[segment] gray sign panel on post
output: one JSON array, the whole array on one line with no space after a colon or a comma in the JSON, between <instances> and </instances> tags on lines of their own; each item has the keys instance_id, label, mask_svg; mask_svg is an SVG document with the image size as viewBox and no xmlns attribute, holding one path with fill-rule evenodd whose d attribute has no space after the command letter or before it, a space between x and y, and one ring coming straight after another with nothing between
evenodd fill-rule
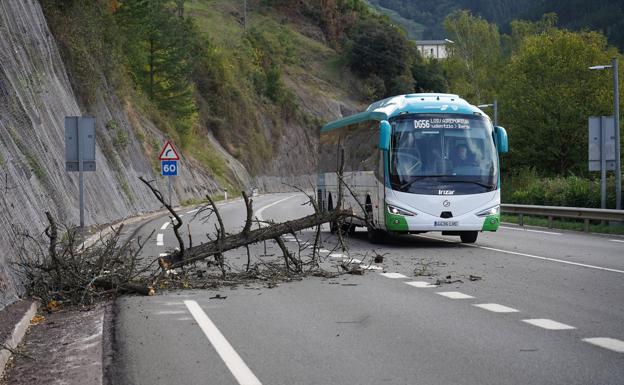
<instances>
[{"instance_id":1,"label":"gray sign panel on post","mask_svg":"<svg viewBox=\"0 0 624 385\"><path fill-rule=\"evenodd\" d=\"M83 167L83 171L96 171L95 154L96 141L95 138L95 119L91 117L65 117L65 149L66 171L71 172L79 172L79 145L82 145Z\"/></svg>"},{"instance_id":2,"label":"gray sign panel on post","mask_svg":"<svg viewBox=\"0 0 624 385\"><path fill-rule=\"evenodd\" d=\"M589 171L601 171L601 156L602 150L601 145L602 141L601 136L601 131L604 127L605 138L604 139L604 147L606 166L606 170L615 170L615 133L613 117L612 116L606 117L589 117L589 131L588 135L589 143L589 154L588 158L589 162Z\"/></svg>"}]
</instances>

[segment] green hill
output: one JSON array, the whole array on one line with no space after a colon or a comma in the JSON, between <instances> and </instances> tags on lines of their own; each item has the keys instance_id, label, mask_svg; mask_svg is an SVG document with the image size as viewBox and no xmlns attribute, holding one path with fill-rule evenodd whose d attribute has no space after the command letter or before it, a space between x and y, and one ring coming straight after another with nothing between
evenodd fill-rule
<instances>
[{"instance_id":1,"label":"green hill","mask_svg":"<svg viewBox=\"0 0 624 385\"><path fill-rule=\"evenodd\" d=\"M557 14L560 27L576 30L588 29L603 32L608 39L610 43L624 50L624 3L620 0L607 0L601 1L579 0L560 1L528 0L517 1L511 0L369 0L372 4L392 10L404 17L426 26L423 32L423 38L439 38L445 36L443 25L444 18L454 10L463 9L469 10L474 14L496 23L504 31L508 30L509 22L515 19L524 19L532 21L539 20L543 14L553 12Z\"/></svg>"}]
</instances>

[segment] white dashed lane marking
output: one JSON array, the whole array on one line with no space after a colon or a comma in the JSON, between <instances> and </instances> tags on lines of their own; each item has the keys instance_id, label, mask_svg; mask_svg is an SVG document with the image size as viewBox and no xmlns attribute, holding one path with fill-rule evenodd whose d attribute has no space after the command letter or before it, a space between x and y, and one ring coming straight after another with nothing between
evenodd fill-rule
<instances>
[{"instance_id":1,"label":"white dashed lane marking","mask_svg":"<svg viewBox=\"0 0 624 385\"><path fill-rule=\"evenodd\" d=\"M166 222L161 226L161 230L164 230L169 226L170 222Z\"/></svg>"},{"instance_id":2,"label":"white dashed lane marking","mask_svg":"<svg viewBox=\"0 0 624 385\"><path fill-rule=\"evenodd\" d=\"M484 304L476 304L472 305L492 312L501 313L506 313L519 312L519 310L502 305L493 303L486 303Z\"/></svg>"},{"instance_id":3,"label":"white dashed lane marking","mask_svg":"<svg viewBox=\"0 0 624 385\"><path fill-rule=\"evenodd\" d=\"M582 340L594 345L620 353L624 353L624 341L618 340L619 339L599 337L597 338L586 338Z\"/></svg>"},{"instance_id":4,"label":"white dashed lane marking","mask_svg":"<svg viewBox=\"0 0 624 385\"><path fill-rule=\"evenodd\" d=\"M186 214L193 214L197 212L198 211L200 210L198 209L193 209L195 210L187 211Z\"/></svg>"},{"instance_id":5,"label":"white dashed lane marking","mask_svg":"<svg viewBox=\"0 0 624 385\"><path fill-rule=\"evenodd\" d=\"M624 240L612 239L610 239L611 242L624 243Z\"/></svg>"},{"instance_id":6,"label":"white dashed lane marking","mask_svg":"<svg viewBox=\"0 0 624 385\"><path fill-rule=\"evenodd\" d=\"M452 299L471 299L476 297L474 297L460 292L454 291L450 291L452 292L437 292L436 294Z\"/></svg>"},{"instance_id":7,"label":"white dashed lane marking","mask_svg":"<svg viewBox=\"0 0 624 385\"><path fill-rule=\"evenodd\" d=\"M379 275L381 275L387 278L396 279L402 278L406 278L408 277L404 275L399 273L382 273Z\"/></svg>"},{"instance_id":8,"label":"white dashed lane marking","mask_svg":"<svg viewBox=\"0 0 624 385\"><path fill-rule=\"evenodd\" d=\"M551 330L565 330L576 329L575 327L565 324L553 320L547 319L526 319L522 321L530 324L536 326L546 329Z\"/></svg>"},{"instance_id":9,"label":"white dashed lane marking","mask_svg":"<svg viewBox=\"0 0 624 385\"><path fill-rule=\"evenodd\" d=\"M428 282L422 281L414 281L410 282L404 282L408 285L419 288L431 288L438 287L438 285L434 285Z\"/></svg>"},{"instance_id":10,"label":"white dashed lane marking","mask_svg":"<svg viewBox=\"0 0 624 385\"><path fill-rule=\"evenodd\" d=\"M157 234L157 238L156 240L157 246L164 246L164 235L162 233L158 233L160 234Z\"/></svg>"}]
</instances>

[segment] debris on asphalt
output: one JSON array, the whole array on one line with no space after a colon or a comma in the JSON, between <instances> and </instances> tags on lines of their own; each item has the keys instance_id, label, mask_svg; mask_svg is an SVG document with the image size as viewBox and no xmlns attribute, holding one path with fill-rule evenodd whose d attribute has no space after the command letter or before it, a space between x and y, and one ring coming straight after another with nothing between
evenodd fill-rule
<instances>
[{"instance_id":1,"label":"debris on asphalt","mask_svg":"<svg viewBox=\"0 0 624 385\"><path fill-rule=\"evenodd\" d=\"M219 294L214 295L216 296L210 297L208 298L211 299L221 299L223 300L227 298L227 296L222 296Z\"/></svg>"}]
</instances>

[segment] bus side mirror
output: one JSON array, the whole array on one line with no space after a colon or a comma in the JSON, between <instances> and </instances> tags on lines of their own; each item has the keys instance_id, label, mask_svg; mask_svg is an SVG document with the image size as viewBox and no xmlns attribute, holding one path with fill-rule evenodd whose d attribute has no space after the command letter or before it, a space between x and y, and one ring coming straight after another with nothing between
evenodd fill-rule
<instances>
[{"instance_id":1,"label":"bus side mirror","mask_svg":"<svg viewBox=\"0 0 624 385\"><path fill-rule=\"evenodd\" d=\"M388 151L390 146L391 126L388 121L382 120L379 125L379 141L378 148L383 151Z\"/></svg>"},{"instance_id":2,"label":"bus side mirror","mask_svg":"<svg viewBox=\"0 0 624 385\"><path fill-rule=\"evenodd\" d=\"M508 137L506 131L503 127L499 126L497 126L493 128L495 129L496 143L498 150L499 153L507 153L508 151Z\"/></svg>"}]
</instances>

